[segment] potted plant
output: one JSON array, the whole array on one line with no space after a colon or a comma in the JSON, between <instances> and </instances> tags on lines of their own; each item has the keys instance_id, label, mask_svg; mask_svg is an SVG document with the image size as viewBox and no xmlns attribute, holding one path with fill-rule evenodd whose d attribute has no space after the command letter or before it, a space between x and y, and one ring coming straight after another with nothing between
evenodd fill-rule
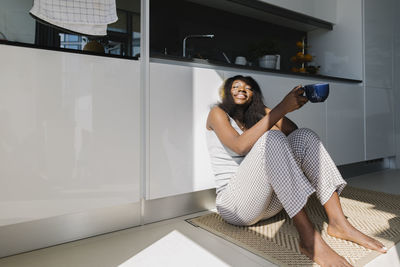
<instances>
[{"instance_id":1,"label":"potted plant","mask_svg":"<svg viewBox=\"0 0 400 267\"><path fill-rule=\"evenodd\" d=\"M280 69L280 57L279 53L280 51L279 46L277 41L273 39L265 39L265 40L255 43L250 49L250 58L254 61L258 61L258 63L260 67L276 69Z\"/></svg>"}]
</instances>

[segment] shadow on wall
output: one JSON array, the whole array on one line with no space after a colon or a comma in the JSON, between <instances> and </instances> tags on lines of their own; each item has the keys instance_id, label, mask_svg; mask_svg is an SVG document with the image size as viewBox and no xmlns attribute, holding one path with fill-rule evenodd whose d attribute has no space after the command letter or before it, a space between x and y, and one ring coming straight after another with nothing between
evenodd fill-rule
<instances>
[{"instance_id":1,"label":"shadow on wall","mask_svg":"<svg viewBox=\"0 0 400 267\"><path fill-rule=\"evenodd\" d=\"M192 68L163 64L152 64L150 74L151 83L150 98L150 176L146 198L153 199L207 189L214 187L213 174L211 169L206 140L206 121L211 106L218 102L218 91L225 75L223 71L199 68Z\"/></svg>"}]
</instances>

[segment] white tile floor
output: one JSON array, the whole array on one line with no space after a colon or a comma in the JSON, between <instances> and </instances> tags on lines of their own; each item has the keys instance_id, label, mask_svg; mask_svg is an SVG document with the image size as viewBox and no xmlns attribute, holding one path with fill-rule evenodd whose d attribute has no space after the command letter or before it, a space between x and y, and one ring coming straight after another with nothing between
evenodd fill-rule
<instances>
[{"instance_id":1,"label":"white tile floor","mask_svg":"<svg viewBox=\"0 0 400 267\"><path fill-rule=\"evenodd\" d=\"M19 267L23 266L36 267L82 267L94 266L99 267L120 266L124 267L137 266L242 266L250 267L255 266L276 266L271 263L247 251L208 232L187 223L185 219L208 213L202 212L186 216L146 225L82 240L35 251L14 256L0 259L0 267ZM389 170L351 178L347 180L350 185L389 193L400 194L400 170ZM396 245L386 255L382 255L370 262L367 266L371 267L386 266L400 267L400 244Z\"/></svg>"}]
</instances>

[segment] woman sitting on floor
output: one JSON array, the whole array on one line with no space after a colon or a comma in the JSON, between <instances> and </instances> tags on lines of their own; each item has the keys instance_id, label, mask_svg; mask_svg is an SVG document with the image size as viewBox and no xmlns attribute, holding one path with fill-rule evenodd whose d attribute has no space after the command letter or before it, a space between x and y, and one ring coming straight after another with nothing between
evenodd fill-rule
<instances>
[{"instance_id":1,"label":"woman sitting on floor","mask_svg":"<svg viewBox=\"0 0 400 267\"><path fill-rule=\"evenodd\" d=\"M309 196L315 192L317 197L325 209L329 222L327 231L329 235L354 242L370 249L384 253L388 250L378 241L360 232L349 223L343 213L338 196L346 184L318 137L313 131L304 128L298 129L295 123L288 119L285 115L303 106L308 101L301 86L296 87L286 95L280 103L272 110L264 105L262 93L256 81L252 78L238 75L225 80L222 93L222 102L212 108L207 118L207 141L217 185L216 207L219 213L227 222L236 225L251 225L275 215L283 208L292 219L300 237L300 251L321 266L351 266L346 260L329 247L314 228L304 209Z\"/></svg>"}]
</instances>

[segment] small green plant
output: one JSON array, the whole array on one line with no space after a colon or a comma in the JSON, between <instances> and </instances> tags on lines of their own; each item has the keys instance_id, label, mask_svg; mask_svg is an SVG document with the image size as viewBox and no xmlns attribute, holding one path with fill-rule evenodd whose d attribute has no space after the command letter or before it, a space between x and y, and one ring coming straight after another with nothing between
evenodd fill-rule
<instances>
[{"instance_id":1,"label":"small green plant","mask_svg":"<svg viewBox=\"0 0 400 267\"><path fill-rule=\"evenodd\" d=\"M267 39L257 42L250 46L249 53L249 59L254 60L255 60L265 55L274 55L279 54L280 51L278 41L277 41L273 39Z\"/></svg>"}]
</instances>

